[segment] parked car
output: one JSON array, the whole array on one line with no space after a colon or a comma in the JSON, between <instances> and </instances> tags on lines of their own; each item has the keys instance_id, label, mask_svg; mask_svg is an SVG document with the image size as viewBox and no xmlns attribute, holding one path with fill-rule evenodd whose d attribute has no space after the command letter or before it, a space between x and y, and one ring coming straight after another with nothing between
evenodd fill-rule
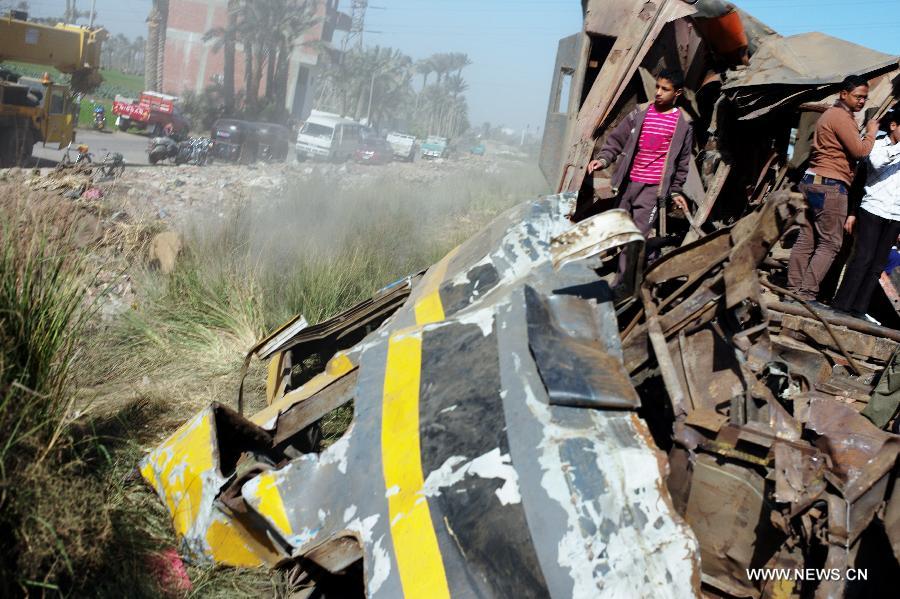
<instances>
[{"instance_id":1,"label":"parked car","mask_svg":"<svg viewBox=\"0 0 900 599\"><path fill-rule=\"evenodd\" d=\"M336 162L342 162L353 157L362 140L363 125L355 121L333 114L314 110L298 133L295 149L298 160L313 159L330 160Z\"/></svg>"},{"instance_id":2,"label":"parked car","mask_svg":"<svg viewBox=\"0 0 900 599\"><path fill-rule=\"evenodd\" d=\"M363 139L354 156L356 162L362 164L385 164L393 161L394 151L386 139L374 136L370 136Z\"/></svg>"},{"instance_id":3,"label":"parked car","mask_svg":"<svg viewBox=\"0 0 900 599\"><path fill-rule=\"evenodd\" d=\"M415 158L418 149L416 136L395 132L390 132L386 139L393 149L393 154L396 159L412 162Z\"/></svg>"},{"instance_id":4,"label":"parked car","mask_svg":"<svg viewBox=\"0 0 900 599\"><path fill-rule=\"evenodd\" d=\"M233 162L250 163L257 159L258 143L257 129L249 122L233 119L220 119L215 122L211 131L212 149L210 154L215 159Z\"/></svg>"},{"instance_id":5,"label":"parked car","mask_svg":"<svg viewBox=\"0 0 900 599\"><path fill-rule=\"evenodd\" d=\"M485 145L482 143L480 143L470 148L470 154L477 156L484 156L486 149Z\"/></svg>"},{"instance_id":6,"label":"parked car","mask_svg":"<svg viewBox=\"0 0 900 599\"><path fill-rule=\"evenodd\" d=\"M421 157L427 159L431 159L446 158L448 150L448 139L443 137L435 136L429 136L421 146Z\"/></svg>"},{"instance_id":7,"label":"parked car","mask_svg":"<svg viewBox=\"0 0 900 599\"><path fill-rule=\"evenodd\" d=\"M256 144L256 158L263 161L276 161L283 162L287 159L290 143L290 132L286 127L277 124L262 122L251 123L254 131Z\"/></svg>"}]
</instances>

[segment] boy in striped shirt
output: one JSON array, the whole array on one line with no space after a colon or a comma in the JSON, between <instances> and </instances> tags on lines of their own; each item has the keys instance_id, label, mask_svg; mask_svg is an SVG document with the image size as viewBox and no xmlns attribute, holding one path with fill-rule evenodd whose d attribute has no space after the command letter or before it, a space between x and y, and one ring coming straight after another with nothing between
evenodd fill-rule
<instances>
[{"instance_id":1,"label":"boy in striped shirt","mask_svg":"<svg viewBox=\"0 0 900 599\"><path fill-rule=\"evenodd\" d=\"M671 197L675 205L688 213L688 204L681 192L689 171L693 135L689 117L675 105L684 90L684 74L677 70L662 70L657 77L654 103L643 105L633 111L612 131L587 168L589 174L608 167L621 157L612 179L612 189L619 197L618 207L627 210L645 239L654 228L658 215L659 199Z\"/></svg>"}]
</instances>

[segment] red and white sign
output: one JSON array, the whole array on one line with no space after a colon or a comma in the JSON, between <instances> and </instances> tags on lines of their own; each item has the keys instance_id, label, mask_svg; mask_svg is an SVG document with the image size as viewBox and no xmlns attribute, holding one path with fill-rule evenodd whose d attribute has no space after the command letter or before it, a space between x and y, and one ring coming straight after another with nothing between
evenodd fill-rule
<instances>
[{"instance_id":1,"label":"red and white sign","mask_svg":"<svg viewBox=\"0 0 900 599\"><path fill-rule=\"evenodd\" d=\"M139 122L145 122L149 120L151 112L150 108L146 105L115 101L113 104L113 114Z\"/></svg>"}]
</instances>

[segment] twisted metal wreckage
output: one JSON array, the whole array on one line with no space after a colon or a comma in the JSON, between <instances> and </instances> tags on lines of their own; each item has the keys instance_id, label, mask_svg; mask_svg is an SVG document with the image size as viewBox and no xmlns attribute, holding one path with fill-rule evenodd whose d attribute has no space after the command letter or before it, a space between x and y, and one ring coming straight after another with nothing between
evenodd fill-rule
<instances>
[{"instance_id":1,"label":"twisted metal wreckage","mask_svg":"<svg viewBox=\"0 0 900 599\"><path fill-rule=\"evenodd\" d=\"M890 102L897 59L816 34L782 38L744 13L720 2L585 0L585 31L561 42L541 166L563 193L526 202L504 214L425 272L399 281L346 312L314 326L299 317L254 347L248 356L268 360L267 408L249 417L219 402L200 412L145 458L140 471L164 501L187 556L226 565L291 567L298 596L442 597L449 596L559 597L634 596L840 596L892 589L900 554L900 485L896 485L898 436L890 432L896 423L900 332L782 301L779 287L770 281L780 265L774 256L785 231L805 216L803 199L789 190L790 165L802 163L812 122L846 73L869 76L877 107ZM658 240L686 239L643 272L644 240L623 210L605 210L602 176L593 187L583 174L595 142L645 96L648 74L661 65L680 65L688 75L688 101L704 131L689 189L697 210L685 219L664 219ZM868 580L751 580L748 568L867 569ZM352 423L340 439L324 448L318 423L340 406L352 406ZM628 254L630 296L615 300L607 282L622 251ZM312 356L326 365L311 378L299 374Z\"/></svg>"}]
</instances>

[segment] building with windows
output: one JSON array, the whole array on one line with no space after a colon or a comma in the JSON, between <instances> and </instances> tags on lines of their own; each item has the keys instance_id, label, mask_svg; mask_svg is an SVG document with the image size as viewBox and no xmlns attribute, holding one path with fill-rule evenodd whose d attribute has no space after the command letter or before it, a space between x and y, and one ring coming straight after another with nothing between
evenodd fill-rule
<instances>
[{"instance_id":1,"label":"building with windows","mask_svg":"<svg viewBox=\"0 0 900 599\"><path fill-rule=\"evenodd\" d=\"M222 81L224 70L224 52L203 39L206 32L219 28L225 29L228 21L228 6L231 0L154 0L148 22L145 80L147 90L159 91L178 96L189 90L199 92L214 83ZM290 61L285 108L296 118L303 119L309 114L315 97L314 86L316 68L321 68L322 53L329 51L334 33L338 30L348 31L352 18L338 11L339 0L318 0L320 21L306 35L305 43L294 48ZM235 43L235 92L242 92L244 85L244 53L240 43Z\"/></svg>"}]
</instances>

